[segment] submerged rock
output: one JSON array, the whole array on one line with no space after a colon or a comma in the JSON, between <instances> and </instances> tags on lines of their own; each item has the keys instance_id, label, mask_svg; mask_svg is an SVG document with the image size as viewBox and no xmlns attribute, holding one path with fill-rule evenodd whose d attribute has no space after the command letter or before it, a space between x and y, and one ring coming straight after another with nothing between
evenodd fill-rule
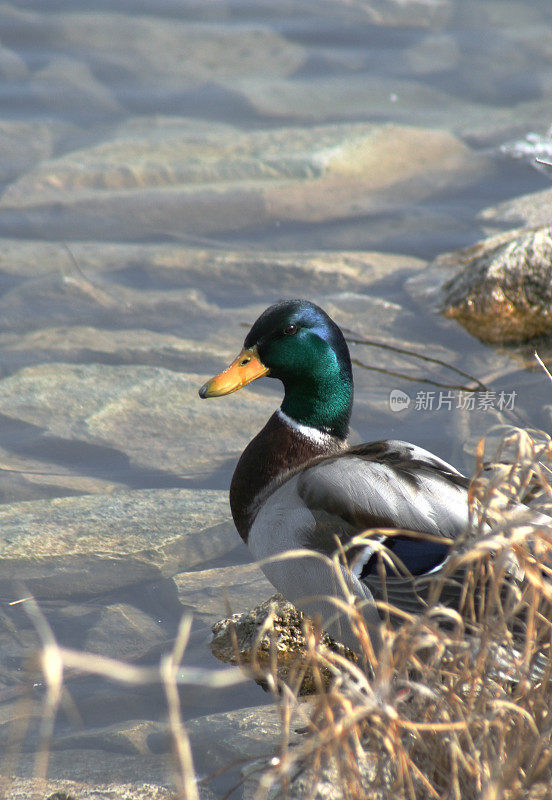
<instances>
[{"instance_id":1,"label":"submerged rock","mask_svg":"<svg viewBox=\"0 0 552 800\"><path fill-rule=\"evenodd\" d=\"M294 770L283 778L275 775L268 791L264 790L266 783L266 773L260 780L253 772L244 785L243 800L256 800L261 790L266 800L286 800L291 797L295 800L349 800L353 798L370 798L370 800L382 800L395 795L390 793L392 779L388 778L387 784L382 785L378 778L377 758L368 752L355 752L353 764L344 751L343 757L332 755L326 751L313 756L310 763L297 763ZM269 765L265 764L265 770L268 771Z\"/></svg>"},{"instance_id":2,"label":"submerged rock","mask_svg":"<svg viewBox=\"0 0 552 800\"><path fill-rule=\"evenodd\" d=\"M305 619L302 613L280 595L276 594L249 611L229 617L216 623L213 627L212 652L220 660L226 663L249 665L262 681L263 674L270 673L275 659L278 680L295 683L300 675L300 694L313 694L317 689L316 681L311 670L307 668L307 658L308 648L304 625ZM320 642L328 648L354 661L356 657L349 649L322 631L320 635ZM321 670L326 680L330 680L330 672Z\"/></svg>"},{"instance_id":3,"label":"submerged rock","mask_svg":"<svg viewBox=\"0 0 552 800\"><path fill-rule=\"evenodd\" d=\"M546 189L541 191L520 196L496 205L486 209L480 214L480 218L486 227L502 228L507 224L524 225L532 227L540 227L550 225L552 217L552 189Z\"/></svg>"},{"instance_id":4,"label":"submerged rock","mask_svg":"<svg viewBox=\"0 0 552 800\"><path fill-rule=\"evenodd\" d=\"M0 255L0 312L3 332L14 331L18 335L0 340L1 357L6 357L6 351L27 350L30 356L35 352L34 362L42 360L72 360L80 350L86 360L103 360L105 355L113 364L120 349L125 353L121 361L125 363L137 352L137 363L153 363L142 361L144 351L159 352L164 342L156 333L168 332L164 347L175 352L175 335L197 339L197 348L209 349L209 360L216 351L222 359L231 354L226 336L221 336L219 325L226 325L240 313L239 322L251 323L240 309L255 301L264 305L283 296L302 296L307 284L313 297L336 292L366 293L373 283L400 271L421 269L423 262L413 257L368 251L330 250L291 251L211 249L173 244L124 244L70 241L69 250L61 243L3 239ZM36 328L48 328L43 342ZM184 357L180 368L191 369ZM214 367L204 362L205 373Z\"/></svg>"},{"instance_id":5,"label":"submerged rock","mask_svg":"<svg viewBox=\"0 0 552 800\"><path fill-rule=\"evenodd\" d=\"M28 90L33 105L38 109L43 109L49 114L57 114L62 118L67 117L83 124L87 120L94 121L119 117L124 114L124 110L117 101L110 88L97 79L90 68L80 59L61 56L54 56L44 68L35 73L29 81Z\"/></svg>"},{"instance_id":6,"label":"submerged rock","mask_svg":"<svg viewBox=\"0 0 552 800\"><path fill-rule=\"evenodd\" d=\"M407 60L399 74L394 76L392 66L383 75L369 70L332 74L320 73L315 75L268 79L263 73L238 80L236 87L252 107L264 117L287 120L291 118L299 123L340 121L344 119L355 121L365 120L368 109L371 118L395 123L446 130L465 141L485 147L497 147L506 139L521 135L527 129L525 120L531 119L533 125L546 126L549 122L548 108L542 97L522 96L517 104L497 105L472 101L474 78L465 92L459 96L455 84L446 91L442 84L443 73L447 73L446 58L463 57L453 36L448 44L445 35L433 43L429 40L426 52L393 51L395 68L404 56ZM435 69L439 81L416 80L414 75ZM478 178L485 180L485 167L492 171L492 162L487 158L480 158ZM470 174L454 175L454 186L470 180ZM449 63L450 74L458 77L460 66ZM491 81L487 92L492 94L497 85ZM424 37L415 44L423 49L426 41ZM487 62L479 71L490 68Z\"/></svg>"},{"instance_id":7,"label":"submerged rock","mask_svg":"<svg viewBox=\"0 0 552 800\"><path fill-rule=\"evenodd\" d=\"M44 159L52 157L63 138L69 136L72 131L72 126L58 120L25 122L27 121L3 119L0 123L0 184L15 179L21 173L33 167Z\"/></svg>"},{"instance_id":8,"label":"submerged rock","mask_svg":"<svg viewBox=\"0 0 552 800\"><path fill-rule=\"evenodd\" d=\"M34 442L44 461L69 467L79 475L117 481L138 488L184 486L186 481L207 474L235 457L258 429L258 420L269 416L275 404L254 391L246 394L239 403L243 417L238 430L235 421L235 412L231 404L200 404L197 393L205 378L201 375L175 373L161 368L140 366L73 365L57 363L28 367L0 382L0 401L3 413L9 418L12 434L19 432L26 441L10 440L8 449L23 455L29 455L29 443Z\"/></svg>"},{"instance_id":9,"label":"submerged rock","mask_svg":"<svg viewBox=\"0 0 552 800\"><path fill-rule=\"evenodd\" d=\"M445 316L456 319L472 334L483 341L497 343L518 342L552 332L552 227L537 229L517 230L496 236L467 249L440 257L436 264L445 266L458 265L462 270L442 287L442 306Z\"/></svg>"},{"instance_id":10,"label":"submerged rock","mask_svg":"<svg viewBox=\"0 0 552 800\"><path fill-rule=\"evenodd\" d=\"M101 725L61 736L54 742L50 758L49 781L41 782L33 777L34 757L27 753L20 763L17 777L3 779L0 788L10 800L66 800L59 792L78 800L175 800L175 764L169 759L172 748L171 735L166 722L130 718L116 725ZM205 715L184 722L191 744L196 775L204 780L198 786L200 800L214 800L222 795L211 788L209 778L220 772L231 776L231 783L238 782L240 775L239 767L245 762L251 765L257 758L269 762L276 752L282 736L281 716L273 704L250 707ZM306 716L300 714L302 704L298 703L298 713L293 714L289 738L292 743L299 739L292 727L306 723Z\"/></svg>"},{"instance_id":11,"label":"submerged rock","mask_svg":"<svg viewBox=\"0 0 552 800\"><path fill-rule=\"evenodd\" d=\"M260 603L275 590L267 580L257 564L253 563L241 564L200 570L189 570L173 577L183 608L192 613L195 620L207 625L212 625L219 619L223 610L228 614L255 603ZM236 544L240 540L236 532ZM245 553L249 555L244 546Z\"/></svg>"},{"instance_id":12,"label":"submerged rock","mask_svg":"<svg viewBox=\"0 0 552 800\"><path fill-rule=\"evenodd\" d=\"M18 600L22 585L37 598L85 597L131 585L167 577L198 566L234 549L236 545L236 535L230 523L217 523L227 515L227 496L223 491L174 489L121 492L112 495L88 496L18 503L0 506L0 595Z\"/></svg>"},{"instance_id":13,"label":"submerged rock","mask_svg":"<svg viewBox=\"0 0 552 800\"><path fill-rule=\"evenodd\" d=\"M239 230L276 221L319 222L358 216L428 196L453 181L481 179L482 158L447 131L418 127L356 123L246 131L225 125L180 119L157 118L123 123L105 143L46 161L9 186L0 201L0 229L7 233L13 230L46 237L132 239L172 232L192 234Z\"/></svg>"},{"instance_id":14,"label":"submerged rock","mask_svg":"<svg viewBox=\"0 0 552 800\"><path fill-rule=\"evenodd\" d=\"M118 782L90 785L72 780L51 780L43 781L39 779L27 778L15 778L4 783L9 790L9 796L11 800L66 800L112 800L116 798L123 800L174 800L174 790L150 783L133 784ZM201 800L211 795L201 792Z\"/></svg>"},{"instance_id":15,"label":"submerged rock","mask_svg":"<svg viewBox=\"0 0 552 800\"><path fill-rule=\"evenodd\" d=\"M151 13L141 14L137 8L132 14L98 10L94 13L74 11L49 15L57 29L58 45L92 63L100 74L106 75L122 98L130 94L137 103L136 94L142 97L145 104L148 93L161 89L166 93L198 89L210 81L230 88L239 75L265 70L272 75L286 75L300 68L306 59L304 48L283 36L271 27L242 21L240 25L218 25L209 20L196 22Z\"/></svg>"}]
</instances>

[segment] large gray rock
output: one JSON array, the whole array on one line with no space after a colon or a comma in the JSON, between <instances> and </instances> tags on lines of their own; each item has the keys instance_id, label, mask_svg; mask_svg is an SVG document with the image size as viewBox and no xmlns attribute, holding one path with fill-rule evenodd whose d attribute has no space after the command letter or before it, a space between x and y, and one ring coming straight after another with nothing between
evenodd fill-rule
<instances>
[{"instance_id":1,"label":"large gray rock","mask_svg":"<svg viewBox=\"0 0 552 800\"><path fill-rule=\"evenodd\" d=\"M268 762L275 754L281 741L282 733L282 719L275 704L267 698L267 705L248 707L224 713L215 713L188 721L186 725L196 758L196 768L200 775L212 774L218 769L230 767L234 764L252 763L254 759L263 758ZM295 743L300 739L293 729L305 724L308 718L309 707L301 700L297 705L290 721L290 743Z\"/></svg>"},{"instance_id":2,"label":"large gray rock","mask_svg":"<svg viewBox=\"0 0 552 800\"><path fill-rule=\"evenodd\" d=\"M13 422L18 421L29 437L50 441L52 457L61 463L78 460L78 446L68 444L81 442L80 472L88 473L86 462L88 444L88 459L99 459L103 448L104 478L117 474L132 485L182 485L183 480L209 473L235 456L259 428L259 419L268 418L273 408L273 402L255 392L244 393L240 402L240 413L244 417L236 431L232 402L201 404L197 394L205 376L177 374L161 368L125 366L46 364L27 368L0 382L0 403L3 414ZM11 447L18 453L17 440ZM58 453L52 449L57 442Z\"/></svg>"},{"instance_id":3,"label":"large gray rock","mask_svg":"<svg viewBox=\"0 0 552 800\"><path fill-rule=\"evenodd\" d=\"M46 362L69 362L78 364L96 362L105 364L162 366L177 371L198 372L216 368L227 349L222 344L218 349L209 343L144 329L111 330L92 326L69 326L48 327L25 333L0 333L1 364L10 372L15 365L19 367Z\"/></svg>"},{"instance_id":4,"label":"large gray rock","mask_svg":"<svg viewBox=\"0 0 552 800\"><path fill-rule=\"evenodd\" d=\"M260 777L254 774L246 782L244 786L243 800L255 800L263 789L266 800L285 800L289 797L299 800L348 800L352 797L370 798L370 800L382 800L390 796L388 789L393 783L392 777L388 777L388 786L382 787L378 785L377 759L368 752L361 758L356 752L354 765L349 764L346 758L331 756L326 753L319 758L315 757L305 764L299 761L285 778L279 778L273 769L268 792L264 789L267 783L265 775L268 773L269 765L265 765L265 774Z\"/></svg>"},{"instance_id":5,"label":"large gray rock","mask_svg":"<svg viewBox=\"0 0 552 800\"><path fill-rule=\"evenodd\" d=\"M438 262L446 266L457 265L461 270L442 286L442 305L444 314L459 321L471 333L483 341L494 342L517 342L548 334L552 331L552 228L513 231L499 235L458 253L441 256Z\"/></svg>"},{"instance_id":6,"label":"large gray rock","mask_svg":"<svg viewBox=\"0 0 552 800\"><path fill-rule=\"evenodd\" d=\"M266 788L260 788L260 782L270 770L276 778L268 795L271 799L292 797L303 798L313 797L317 800L340 800L357 796L349 791L354 784L347 785L334 760L322 758L321 764L315 764L316 756L306 759L303 765L299 759L295 769L286 775L290 782L285 786L278 780L274 767L277 763L283 735L288 743L292 753L306 741L305 729L313 710L309 701L301 700L291 706L289 719L285 720L274 705L247 708L220 714L214 714L188 721L187 728L196 757L196 766L200 774L212 774L219 768L228 767L234 764L240 766L241 777L245 779L243 798L249 800L265 794ZM379 798L373 787L375 772L375 759L368 753L359 768L362 796ZM282 724L286 725L287 734L282 731Z\"/></svg>"},{"instance_id":7,"label":"large gray rock","mask_svg":"<svg viewBox=\"0 0 552 800\"><path fill-rule=\"evenodd\" d=\"M50 780L43 788L55 791L76 792L75 799L106 800L113 797L140 800L145 797L161 800L174 796L174 768L170 758L171 738L166 723L131 718L123 724L100 727L59 737L54 745L50 758ZM242 763L253 765L255 759L262 759L267 767L281 740L281 718L276 708L271 704L211 714L186 721L185 726L191 741L196 773L199 778L210 778L220 772L225 773L225 788L239 781ZM18 771L20 777L4 781L4 787L21 800L36 800L31 791L42 788L33 777L33 758L22 758ZM199 787L201 800L216 797L208 781ZM301 703L292 720L292 726L306 723ZM291 727L290 738L292 743L299 739ZM43 800L49 797L46 791L39 796ZM111 783L106 784L107 775Z\"/></svg>"}]
</instances>

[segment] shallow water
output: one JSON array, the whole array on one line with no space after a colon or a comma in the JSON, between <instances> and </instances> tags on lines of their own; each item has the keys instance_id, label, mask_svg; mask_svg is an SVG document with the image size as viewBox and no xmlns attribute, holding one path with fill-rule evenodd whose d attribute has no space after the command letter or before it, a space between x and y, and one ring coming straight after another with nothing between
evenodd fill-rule
<instances>
[{"instance_id":1,"label":"shallow water","mask_svg":"<svg viewBox=\"0 0 552 800\"><path fill-rule=\"evenodd\" d=\"M237 455L277 403L280 390L269 381L217 402L200 403L196 389L233 355L258 312L281 296L307 296L330 310L352 340L357 389L352 438L363 441L384 436L415 441L470 472L476 441L498 420L551 428L549 383L532 366L530 348L502 349L483 345L423 301L421 271L436 254L471 244L505 225L482 217L480 212L502 201L549 187L549 176L501 146L547 130L552 89L551 9L548 0L366 0L280 3L232 0L111 2L18 1L0 9L0 184L0 445L2 530L0 698L2 738L19 752L18 774L32 775L44 681L35 675L32 696L35 717L21 743L14 729L31 677L24 666L39 637L23 606L8 603L33 593L61 645L151 665L170 649L183 609L195 614L185 664L216 668L208 646L210 624L232 609L247 609L271 591L259 572L246 569L248 554L230 525L225 495ZM67 676L75 713L58 714L49 775L88 783L171 784L163 693L159 687L132 689L97 678ZM182 716L192 722L195 764L203 777L252 747L223 714L271 702L259 687L249 682L225 691L181 689ZM478 380L494 393L491 410L461 408L461 391L473 390ZM410 395L409 410L393 413L388 402L393 389ZM211 784L221 797L240 774L236 767ZM251 737L273 747L276 738L250 719ZM511 398L512 412L496 413L499 392Z\"/></svg>"}]
</instances>

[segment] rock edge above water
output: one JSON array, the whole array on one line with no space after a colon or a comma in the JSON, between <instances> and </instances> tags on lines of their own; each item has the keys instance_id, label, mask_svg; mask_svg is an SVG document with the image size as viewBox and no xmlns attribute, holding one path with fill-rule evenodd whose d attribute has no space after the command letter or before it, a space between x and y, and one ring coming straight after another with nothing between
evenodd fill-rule
<instances>
[{"instance_id":1,"label":"rock edge above water","mask_svg":"<svg viewBox=\"0 0 552 800\"><path fill-rule=\"evenodd\" d=\"M301 695L316 693L317 685L311 669L306 668L308 649L304 615L299 611L280 594L276 594L250 610L219 621L212 626L213 636L210 649L218 659L226 663L246 665L262 678L262 674L271 671L271 665L275 662L278 679L283 682L296 682L303 671L299 691ZM319 639L325 647L355 662L357 657L347 648L322 631ZM329 681L330 673L323 675Z\"/></svg>"}]
</instances>

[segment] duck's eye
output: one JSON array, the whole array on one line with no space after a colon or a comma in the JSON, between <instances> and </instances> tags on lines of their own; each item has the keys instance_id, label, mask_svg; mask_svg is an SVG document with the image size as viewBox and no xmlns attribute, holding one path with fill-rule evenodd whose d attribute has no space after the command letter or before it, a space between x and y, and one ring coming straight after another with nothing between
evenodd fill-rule
<instances>
[{"instance_id":1,"label":"duck's eye","mask_svg":"<svg viewBox=\"0 0 552 800\"><path fill-rule=\"evenodd\" d=\"M285 327L283 331L285 335L293 335L297 332L298 328L298 326L297 325L292 323Z\"/></svg>"}]
</instances>

